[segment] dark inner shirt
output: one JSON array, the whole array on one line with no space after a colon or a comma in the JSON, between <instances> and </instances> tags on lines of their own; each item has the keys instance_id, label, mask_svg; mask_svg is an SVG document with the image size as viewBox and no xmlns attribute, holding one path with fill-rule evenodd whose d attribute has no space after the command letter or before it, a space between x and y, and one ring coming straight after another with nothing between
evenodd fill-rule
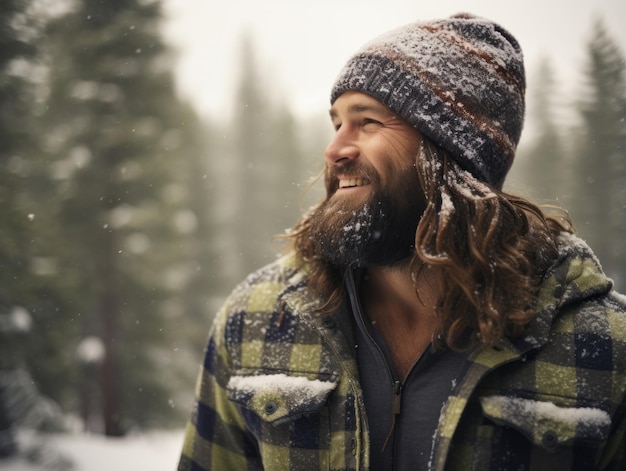
<instances>
[{"instance_id":1,"label":"dark inner shirt","mask_svg":"<svg viewBox=\"0 0 626 471\"><path fill-rule=\"evenodd\" d=\"M458 353L447 350L434 351L431 345L413 366L402 384L394 369L387 345L378 331L371 323L359 304L357 283L359 278L358 271L354 276L350 272L346 277L346 284L354 317L357 357L361 386L363 390L371 444L370 461L372 471L428 470L433 439L444 403L460 381L466 365L466 353ZM394 386L397 390L401 383L400 394L395 397L400 400L400 412L393 418Z\"/></svg>"}]
</instances>

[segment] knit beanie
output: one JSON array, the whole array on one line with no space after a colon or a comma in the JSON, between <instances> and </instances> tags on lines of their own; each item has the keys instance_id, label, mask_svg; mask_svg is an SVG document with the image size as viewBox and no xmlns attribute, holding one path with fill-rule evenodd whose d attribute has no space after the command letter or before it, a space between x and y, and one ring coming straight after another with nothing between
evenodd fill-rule
<instances>
[{"instance_id":1,"label":"knit beanie","mask_svg":"<svg viewBox=\"0 0 626 471\"><path fill-rule=\"evenodd\" d=\"M361 91L374 97L439 146L449 152L461 166L479 179L501 189L506 175L512 164L523 126L524 110L525 76L522 53L519 45L513 36L500 26L486 19L467 14L458 14L447 19L413 23L391 31L368 43L349 60L334 84L331 95L331 103L348 90Z\"/></svg>"}]
</instances>

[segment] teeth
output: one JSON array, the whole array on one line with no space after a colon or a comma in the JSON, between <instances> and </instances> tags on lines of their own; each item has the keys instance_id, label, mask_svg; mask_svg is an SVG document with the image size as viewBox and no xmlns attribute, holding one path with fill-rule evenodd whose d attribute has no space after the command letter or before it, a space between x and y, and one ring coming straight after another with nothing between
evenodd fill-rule
<instances>
[{"instance_id":1,"label":"teeth","mask_svg":"<svg viewBox=\"0 0 626 471\"><path fill-rule=\"evenodd\" d=\"M362 178L350 178L346 179L341 179L339 182L339 188L355 187L360 186L366 185L367 183L366 179Z\"/></svg>"}]
</instances>

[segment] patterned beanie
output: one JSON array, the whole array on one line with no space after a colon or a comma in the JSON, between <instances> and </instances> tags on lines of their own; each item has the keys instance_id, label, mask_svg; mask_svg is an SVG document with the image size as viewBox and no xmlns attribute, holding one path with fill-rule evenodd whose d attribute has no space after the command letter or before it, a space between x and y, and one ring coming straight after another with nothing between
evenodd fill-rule
<instances>
[{"instance_id":1,"label":"patterned beanie","mask_svg":"<svg viewBox=\"0 0 626 471\"><path fill-rule=\"evenodd\" d=\"M451 154L461 166L483 181L501 189L506 175L512 164L523 126L525 79L522 52L515 38L503 28L488 20L467 14L458 14L447 19L409 24L381 36L366 45L349 60L334 84L331 95L331 103L349 89L369 94L391 109L412 126Z\"/></svg>"}]
</instances>

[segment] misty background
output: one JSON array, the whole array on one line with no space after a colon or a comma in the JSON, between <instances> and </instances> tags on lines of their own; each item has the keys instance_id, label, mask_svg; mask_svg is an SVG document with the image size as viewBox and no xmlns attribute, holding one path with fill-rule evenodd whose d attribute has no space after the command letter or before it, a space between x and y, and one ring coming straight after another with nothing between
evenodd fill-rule
<instances>
[{"instance_id":1,"label":"misty background","mask_svg":"<svg viewBox=\"0 0 626 471\"><path fill-rule=\"evenodd\" d=\"M448 16L458 11L471 11L499 21L517 37L525 51L528 83L526 128L506 189L541 203L563 206L570 211L580 235L589 242L620 292L626 291L626 70L623 2L605 1L583 6L557 0L533 16L531 2L513 6L502 2L445 2L437 6L394 0L384 8L351 1L308 4L279 0L257 3L234 0L225 4L195 0L3 0L0 4L0 370L0 465L19 458L43 469L72 469L71 460L42 445L49 434L101 435L122 440L154 430L182 431L191 406L195 380L213 315L232 288L250 272L273 260L282 248L273 235L284 233L322 194L319 184L306 189L323 167L323 150L332 132L327 114L329 89L342 64L364 42L389 29L414 20Z\"/></svg>"}]
</instances>

